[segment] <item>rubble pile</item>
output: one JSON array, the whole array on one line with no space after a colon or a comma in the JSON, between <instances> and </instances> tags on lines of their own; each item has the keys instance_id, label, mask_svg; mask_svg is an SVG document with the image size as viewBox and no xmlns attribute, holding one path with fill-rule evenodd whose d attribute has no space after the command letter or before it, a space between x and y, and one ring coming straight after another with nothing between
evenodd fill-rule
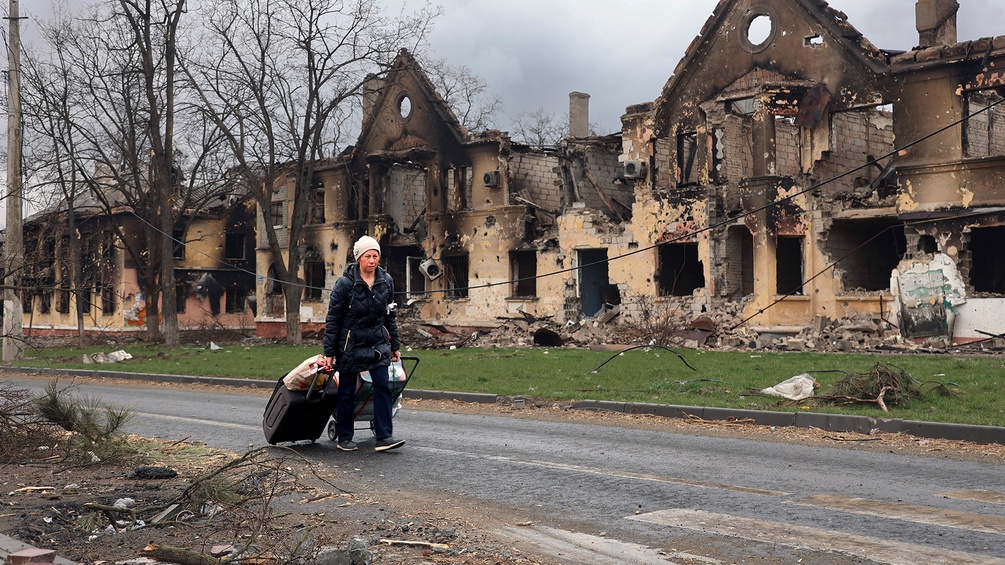
<instances>
[{"instance_id":1,"label":"rubble pile","mask_svg":"<svg viewBox=\"0 0 1005 565\"><path fill-rule=\"evenodd\" d=\"M688 321L682 320L657 336L644 328L626 322L613 310L606 310L593 317L560 324L549 318L536 318L526 314L518 318L500 318L491 326L458 326L429 324L418 320L410 320L400 324L403 343L418 350L454 347L589 347L593 348L622 347L651 343L693 349L840 352L880 352L943 351L952 346L945 336L935 336L919 342L904 339L896 326L877 314L854 314L839 320L817 315L809 326L761 327L744 321L742 303L727 303L723 307L702 314ZM1005 349L1005 340L995 339L981 345L979 350L998 351Z\"/></svg>"},{"instance_id":2,"label":"rubble pile","mask_svg":"<svg viewBox=\"0 0 1005 565\"><path fill-rule=\"evenodd\" d=\"M719 349L758 349L832 352L910 350L936 345L945 346L943 338L920 344L904 340L897 328L877 315L867 314L854 314L849 317L835 320L822 316L816 316L811 324L798 328L767 328L742 325L731 331L719 324L717 333Z\"/></svg>"},{"instance_id":3,"label":"rubble pile","mask_svg":"<svg viewBox=\"0 0 1005 565\"><path fill-rule=\"evenodd\" d=\"M551 347L560 347L564 346L581 347L619 342L617 325L612 322L601 324L594 317L561 325L550 318L537 319L530 317L517 318L498 318L498 325L474 327L424 324L418 322L399 325L403 343L417 349L429 349L455 347L528 347L537 345Z\"/></svg>"}]
</instances>

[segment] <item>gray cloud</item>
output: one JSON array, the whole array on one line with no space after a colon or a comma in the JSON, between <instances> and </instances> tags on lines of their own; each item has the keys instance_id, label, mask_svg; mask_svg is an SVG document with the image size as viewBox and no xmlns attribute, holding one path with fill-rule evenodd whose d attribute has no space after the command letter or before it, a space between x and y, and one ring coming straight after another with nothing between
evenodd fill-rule
<instances>
[{"instance_id":1,"label":"gray cloud","mask_svg":"<svg viewBox=\"0 0 1005 565\"><path fill-rule=\"evenodd\" d=\"M607 0L514 0L506 3L484 0L444 0L444 13L431 37L430 46L436 58L446 58L453 65L465 65L487 81L492 92L503 100L505 116L500 116L500 127L506 129L514 116L542 109L564 120L571 90L591 94L591 119L608 132L620 129L620 117L627 105L655 99L686 50L716 6L719 0L632 0L618 3ZM830 6L845 13L853 25L879 48L904 51L916 46L915 0L830 0ZM1005 34L1005 3L1000 0L961 0L958 35L961 40Z\"/></svg>"}]
</instances>

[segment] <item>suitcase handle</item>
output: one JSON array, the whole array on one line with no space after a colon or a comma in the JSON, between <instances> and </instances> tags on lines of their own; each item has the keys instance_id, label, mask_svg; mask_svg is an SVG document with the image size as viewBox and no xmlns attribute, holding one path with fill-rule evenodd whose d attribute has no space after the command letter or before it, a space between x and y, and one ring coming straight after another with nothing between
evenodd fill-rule
<instances>
[{"instance_id":1,"label":"suitcase handle","mask_svg":"<svg viewBox=\"0 0 1005 565\"><path fill-rule=\"evenodd\" d=\"M335 373L334 368L326 370L323 369L316 372L313 380L305 396L305 400L309 401L313 393L316 389L320 375L327 375L328 379L325 381L325 385L321 389L321 399L324 399L327 394L328 386L332 379Z\"/></svg>"}]
</instances>

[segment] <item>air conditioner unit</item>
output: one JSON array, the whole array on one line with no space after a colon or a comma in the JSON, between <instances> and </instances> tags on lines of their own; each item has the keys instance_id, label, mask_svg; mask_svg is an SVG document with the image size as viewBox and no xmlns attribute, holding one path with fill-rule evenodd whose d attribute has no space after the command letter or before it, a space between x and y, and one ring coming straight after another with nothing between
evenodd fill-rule
<instances>
[{"instance_id":1,"label":"air conditioner unit","mask_svg":"<svg viewBox=\"0 0 1005 565\"><path fill-rule=\"evenodd\" d=\"M483 184L487 187L497 187L501 186L501 175L499 170L494 170L483 173Z\"/></svg>"},{"instance_id":2,"label":"air conditioner unit","mask_svg":"<svg viewBox=\"0 0 1005 565\"><path fill-rule=\"evenodd\" d=\"M623 167L624 177L627 179L644 179L646 175L646 166L644 162L635 160L630 160L623 163Z\"/></svg>"},{"instance_id":3,"label":"air conditioner unit","mask_svg":"<svg viewBox=\"0 0 1005 565\"><path fill-rule=\"evenodd\" d=\"M428 280L432 281L442 276L443 272L437 262L432 259L426 259L419 263L419 270Z\"/></svg>"}]
</instances>

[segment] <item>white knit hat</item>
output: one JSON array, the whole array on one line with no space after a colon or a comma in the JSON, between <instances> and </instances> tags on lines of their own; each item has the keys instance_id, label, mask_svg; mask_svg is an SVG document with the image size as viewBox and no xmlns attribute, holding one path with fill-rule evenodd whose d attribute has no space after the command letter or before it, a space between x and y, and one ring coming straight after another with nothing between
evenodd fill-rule
<instances>
[{"instance_id":1,"label":"white knit hat","mask_svg":"<svg viewBox=\"0 0 1005 565\"><path fill-rule=\"evenodd\" d=\"M380 255L380 244L373 238L364 234L354 245L353 250L353 255L355 260L358 261L365 252L369 250L376 250Z\"/></svg>"}]
</instances>

